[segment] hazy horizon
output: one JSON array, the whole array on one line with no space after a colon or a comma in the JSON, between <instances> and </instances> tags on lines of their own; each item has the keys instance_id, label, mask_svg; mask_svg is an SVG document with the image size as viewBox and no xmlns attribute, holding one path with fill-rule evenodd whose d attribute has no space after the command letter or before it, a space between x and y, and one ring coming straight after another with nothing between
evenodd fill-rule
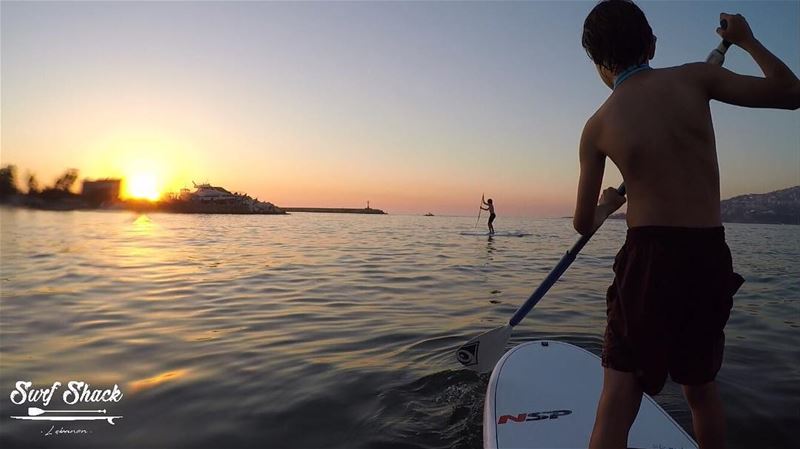
<instances>
[{"instance_id":1,"label":"hazy horizon","mask_svg":"<svg viewBox=\"0 0 800 449\"><path fill-rule=\"evenodd\" d=\"M475 215L482 192L496 201L499 216L556 217L572 215L578 174L577 145L583 124L609 94L580 45L581 24L594 2L512 2L504 3L378 2L293 3L283 2L114 2L0 2L1 164L16 164L21 179L28 170L47 186L67 168L78 168L82 178L122 177L164 192L205 181L284 206L362 207L366 204L397 214ZM714 103L712 107L719 155L722 198L776 190L800 184L800 116L795 112L745 109ZM800 74L800 2L657 2L639 1L659 39L654 68L702 60L720 41L714 31L720 11L743 13L759 39L794 71ZM739 73L762 75L755 63L740 48L731 48L725 66ZM617 185L621 178L613 164L608 164L604 185Z\"/></svg>"}]
</instances>

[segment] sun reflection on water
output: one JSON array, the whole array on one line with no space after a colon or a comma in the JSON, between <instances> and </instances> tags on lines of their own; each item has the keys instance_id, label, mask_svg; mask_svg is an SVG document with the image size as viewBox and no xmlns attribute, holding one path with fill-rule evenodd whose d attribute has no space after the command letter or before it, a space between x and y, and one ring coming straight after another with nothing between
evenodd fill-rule
<instances>
[{"instance_id":1,"label":"sun reflection on water","mask_svg":"<svg viewBox=\"0 0 800 449\"><path fill-rule=\"evenodd\" d=\"M136 393L148 389L153 388L168 382L173 382L186 377L189 373L189 369L181 369L177 370L174 370L161 373L151 377L132 381L128 383L128 388L131 393Z\"/></svg>"}]
</instances>

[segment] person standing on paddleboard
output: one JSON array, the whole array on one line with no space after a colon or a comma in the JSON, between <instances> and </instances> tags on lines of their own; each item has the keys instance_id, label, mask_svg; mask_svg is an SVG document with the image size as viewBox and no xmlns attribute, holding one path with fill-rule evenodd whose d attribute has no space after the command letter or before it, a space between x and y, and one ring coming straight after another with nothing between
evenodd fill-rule
<instances>
[{"instance_id":1,"label":"person standing on paddleboard","mask_svg":"<svg viewBox=\"0 0 800 449\"><path fill-rule=\"evenodd\" d=\"M491 198L486 201L482 200L482 204L488 206L485 208L481 206L481 210L489 211L490 213L488 221L488 226L490 235L495 233L493 226L493 222L496 217L495 211L492 198Z\"/></svg>"},{"instance_id":2,"label":"person standing on paddleboard","mask_svg":"<svg viewBox=\"0 0 800 449\"><path fill-rule=\"evenodd\" d=\"M595 6L584 22L582 43L603 81L613 92L585 125L579 146L580 174L574 225L579 234L589 234L626 201L613 187L605 190L597 204L607 156L621 171L628 196L627 237L614 262L615 277L607 292L607 321L602 354L604 382L589 448L626 448L628 432L637 415L643 391L653 396L661 390L668 375L680 385L691 409L695 436L702 448L725 447L725 424L723 407L714 381L722 362L725 326L732 306L732 297L744 281L734 270L721 221L719 173L709 100L747 107L793 109L800 107L800 80L755 38L743 16L722 14L718 35L748 52L763 71L764 77L742 76L714 64L698 63L652 70L647 63L655 54L656 39L642 11L629 0L606 0Z\"/></svg>"}]
</instances>

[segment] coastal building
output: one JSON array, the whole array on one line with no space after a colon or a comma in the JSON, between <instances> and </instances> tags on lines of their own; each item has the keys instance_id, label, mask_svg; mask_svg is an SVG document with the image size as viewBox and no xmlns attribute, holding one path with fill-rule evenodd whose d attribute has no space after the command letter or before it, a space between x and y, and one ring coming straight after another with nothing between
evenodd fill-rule
<instances>
[{"instance_id":1,"label":"coastal building","mask_svg":"<svg viewBox=\"0 0 800 449\"><path fill-rule=\"evenodd\" d=\"M108 178L92 181L88 180L84 180L82 186L82 191L81 195L88 204L95 207L105 204L107 205L118 201L120 193L121 180Z\"/></svg>"}]
</instances>

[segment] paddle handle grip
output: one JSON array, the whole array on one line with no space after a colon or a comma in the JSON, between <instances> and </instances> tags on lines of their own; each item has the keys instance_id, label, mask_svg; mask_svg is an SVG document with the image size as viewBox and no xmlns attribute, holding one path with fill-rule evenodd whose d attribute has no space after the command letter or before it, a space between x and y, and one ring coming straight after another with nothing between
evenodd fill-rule
<instances>
[{"instance_id":1,"label":"paddle handle grip","mask_svg":"<svg viewBox=\"0 0 800 449\"><path fill-rule=\"evenodd\" d=\"M724 30L726 30L728 25L728 23L726 19L721 19L720 22L720 28ZM726 48L726 49L730 47L732 43L729 41L723 39L721 44Z\"/></svg>"},{"instance_id":2,"label":"paddle handle grip","mask_svg":"<svg viewBox=\"0 0 800 449\"><path fill-rule=\"evenodd\" d=\"M725 54L730 46L731 46L731 42L723 39L721 43L710 53L706 59L707 63L718 65L723 65L725 58ZM727 20L723 19L720 22L720 28L727 29Z\"/></svg>"}]
</instances>

